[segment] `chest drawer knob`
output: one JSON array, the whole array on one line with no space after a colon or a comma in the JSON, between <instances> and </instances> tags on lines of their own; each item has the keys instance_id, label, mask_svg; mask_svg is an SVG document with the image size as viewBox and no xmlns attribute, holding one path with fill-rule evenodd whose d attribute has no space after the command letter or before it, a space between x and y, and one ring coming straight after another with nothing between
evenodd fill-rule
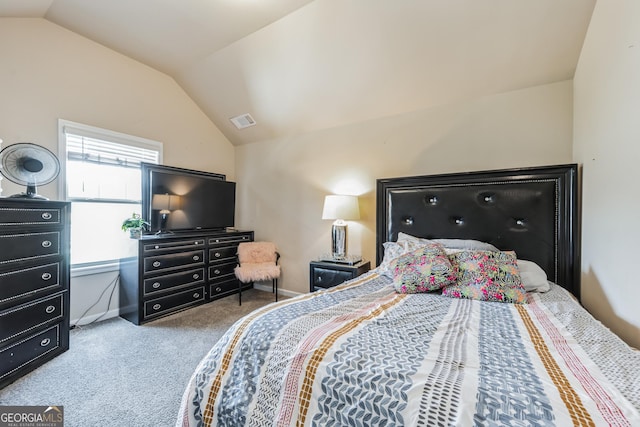
<instances>
[{"instance_id":1,"label":"chest drawer knob","mask_svg":"<svg viewBox=\"0 0 640 427\"><path fill-rule=\"evenodd\" d=\"M160 288L161 284L158 282L154 282L152 286L155 290L156 289Z\"/></svg>"},{"instance_id":2,"label":"chest drawer knob","mask_svg":"<svg viewBox=\"0 0 640 427\"><path fill-rule=\"evenodd\" d=\"M195 255L191 258L195 261L197 261L201 258L197 255Z\"/></svg>"},{"instance_id":3,"label":"chest drawer knob","mask_svg":"<svg viewBox=\"0 0 640 427\"><path fill-rule=\"evenodd\" d=\"M51 340L48 338L43 339L40 343L41 347L46 347L50 344Z\"/></svg>"},{"instance_id":4,"label":"chest drawer knob","mask_svg":"<svg viewBox=\"0 0 640 427\"><path fill-rule=\"evenodd\" d=\"M153 267L160 267L161 263L160 261L156 261L152 263Z\"/></svg>"},{"instance_id":5,"label":"chest drawer knob","mask_svg":"<svg viewBox=\"0 0 640 427\"><path fill-rule=\"evenodd\" d=\"M199 293L194 293L193 296L194 299L196 299L200 297Z\"/></svg>"},{"instance_id":6,"label":"chest drawer knob","mask_svg":"<svg viewBox=\"0 0 640 427\"><path fill-rule=\"evenodd\" d=\"M218 275L222 272L218 269L215 269L214 272L215 275Z\"/></svg>"},{"instance_id":7,"label":"chest drawer knob","mask_svg":"<svg viewBox=\"0 0 640 427\"><path fill-rule=\"evenodd\" d=\"M52 313L56 310L55 306L51 305L50 305L48 306L47 306L45 310L47 314L51 314Z\"/></svg>"},{"instance_id":8,"label":"chest drawer knob","mask_svg":"<svg viewBox=\"0 0 640 427\"><path fill-rule=\"evenodd\" d=\"M198 275L197 273L192 275L193 279L199 279L200 275L199 277L199 273Z\"/></svg>"},{"instance_id":9,"label":"chest drawer knob","mask_svg":"<svg viewBox=\"0 0 640 427\"><path fill-rule=\"evenodd\" d=\"M318 276L316 280L317 283L321 283L322 281L322 277L320 276Z\"/></svg>"},{"instance_id":10,"label":"chest drawer knob","mask_svg":"<svg viewBox=\"0 0 640 427\"><path fill-rule=\"evenodd\" d=\"M221 255L219 252L216 252L214 255L214 257L218 258L222 256Z\"/></svg>"},{"instance_id":11,"label":"chest drawer knob","mask_svg":"<svg viewBox=\"0 0 640 427\"><path fill-rule=\"evenodd\" d=\"M52 218L52 214L49 212L43 212L41 216L43 220L48 220Z\"/></svg>"},{"instance_id":12,"label":"chest drawer knob","mask_svg":"<svg viewBox=\"0 0 640 427\"><path fill-rule=\"evenodd\" d=\"M42 280L46 280L44 281L51 279L52 275L50 273L46 272L41 275Z\"/></svg>"},{"instance_id":13,"label":"chest drawer knob","mask_svg":"<svg viewBox=\"0 0 640 427\"><path fill-rule=\"evenodd\" d=\"M53 242L46 240L41 243L42 247L47 248L51 246Z\"/></svg>"},{"instance_id":14,"label":"chest drawer knob","mask_svg":"<svg viewBox=\"0 0 640 427\"><path fill-rule=\"evenodd\" d=\"M222 288L220 287L216 287L216 292L221 292L222 290Z\"/></svg>"},{"instance_id":15,"label":"chest drawer knob","mask_svg":"<svg viewBox=\"0 0 640 427\"><path fill-rule=\"evenodd\" d=\"M159 249L159 245L155 245L154 248L155 249Z\"/></svg>"},{"instance_id":16,"label":"chest drawer knob","mask_svg":"<svg viewBox=\"0 0 640 427\"><path fill-rule=\"evenodd\" d=\"M153 307L154 310L159 310L161 307L161 305L159 304L154 304Z\"/></svg>"}]
</instances>

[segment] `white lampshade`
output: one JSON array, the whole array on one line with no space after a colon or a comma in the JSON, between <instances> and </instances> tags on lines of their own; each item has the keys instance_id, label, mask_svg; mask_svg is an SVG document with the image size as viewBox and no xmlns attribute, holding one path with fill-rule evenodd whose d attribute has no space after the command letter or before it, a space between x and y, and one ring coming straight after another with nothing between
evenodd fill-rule
<instances>
[{"instance_id":1,"label":"white lampshade","mask_svg":"<svg viewBox=\"0 0 640 427\"><path fill-rule=\"evenodd\" d=\"M328 219L355 220L361 219L360 218L358 199L356 196L340 195L327 195L325 198L322 216L322 219Z\"/></svg>"}]
</instances>

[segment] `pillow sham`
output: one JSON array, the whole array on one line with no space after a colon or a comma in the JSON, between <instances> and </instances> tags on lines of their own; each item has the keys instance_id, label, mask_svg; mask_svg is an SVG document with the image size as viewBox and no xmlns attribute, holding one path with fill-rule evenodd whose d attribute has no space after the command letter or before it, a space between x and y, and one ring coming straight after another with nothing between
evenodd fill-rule
<instances>
[{"instance_id":1,"label":"pillow sham","mask_svg":"<svg viewBox=\"0 0 640 427\"><path fill-rule=\"evenodd\" d=\"M546 272L538 265L531 261L517 259L517 263L520 276L524 287L527 292L546 292L550 290L550 286L547 277Z\"/></svg>"},{"instance_id":2,"label":"pillow sham","mask_svg":"<svg viewBox=\"0 0 640 427\"><path fill-rule=\"evenodd\" d=\"M438 244L426 244L415 250L402 255L395 260L393 271L393 284L397 293L422 293L440 289L455 282L456 278L456 272L442 246Z\"/></svg>"},{"instance_id":3,"label":"pillow sham","mask_svg":"<svg viewBox=\"0 0 640 427\"><path fill-rule=\"evenodd\" d=\"M514 303L526 303L526 293L519 274L515 252L511 251L503 252L497 251L461 251L449 255L451 261L457 268L457 278L456 283L448 286L443 289L442 295L455 298L466 298L478 300Z\"/></svg>"},{"instance_id":4,"label":"pillow sham","mask_svg":"<svg viewBox=\"0 0 640 427\"><path fill-rule=\"evenodd\" d=\"M408 241L420 243L429 243L433 242L441 244L445 249L468 250L475 250L498 251L500 250L494 246L495 245L477 240L469 239L427 239L416 237L399 231L397 241L402 242Z\"/></svg>"}]
</instances>

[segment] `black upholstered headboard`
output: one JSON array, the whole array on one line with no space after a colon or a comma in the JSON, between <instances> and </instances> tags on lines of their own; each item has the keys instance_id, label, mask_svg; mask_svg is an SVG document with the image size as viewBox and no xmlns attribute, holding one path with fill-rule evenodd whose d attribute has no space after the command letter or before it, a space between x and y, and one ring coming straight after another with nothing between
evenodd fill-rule
<instances>
[{"instance_id":1,"label":"black upholstered headboard","mask_svg":"<svg viewBox=\"0 0 640 427\"><path fill-rule=\"evenodd\" d=\"M575 164L553 166L382 179L377 180L377 265L382 261L384 242L397 240L398 231L424 238L444 238L473 239L488 242L502 250L514 250L519 258L536 262L545 270L550 280L564 287L577 297L580 297L579 245L578 168Z\"/></svg>"}]
</instances>

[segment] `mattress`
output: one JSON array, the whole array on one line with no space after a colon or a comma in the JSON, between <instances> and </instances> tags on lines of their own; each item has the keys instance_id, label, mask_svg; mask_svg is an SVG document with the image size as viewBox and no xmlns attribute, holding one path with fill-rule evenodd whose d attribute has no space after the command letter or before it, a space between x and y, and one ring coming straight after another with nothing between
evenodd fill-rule
<instances>
[{"instance_id":1,"label":"mattress","mask_svg":"<svg viewBox=\"0 0 640 427\"><path fill-rule=\"evenodd\" d=\"M436 293L396 294L389 278L377 274L375 270L338 287L270 304L242 318L227 332L200 363L185 390L176 425L181 426L383 426L558 426L583 425L640 426L640 352L633 350L586 312L566 290L553 284L547 293L527 293L526 305L451 298Z\"/></svg>"}]
</instances>

